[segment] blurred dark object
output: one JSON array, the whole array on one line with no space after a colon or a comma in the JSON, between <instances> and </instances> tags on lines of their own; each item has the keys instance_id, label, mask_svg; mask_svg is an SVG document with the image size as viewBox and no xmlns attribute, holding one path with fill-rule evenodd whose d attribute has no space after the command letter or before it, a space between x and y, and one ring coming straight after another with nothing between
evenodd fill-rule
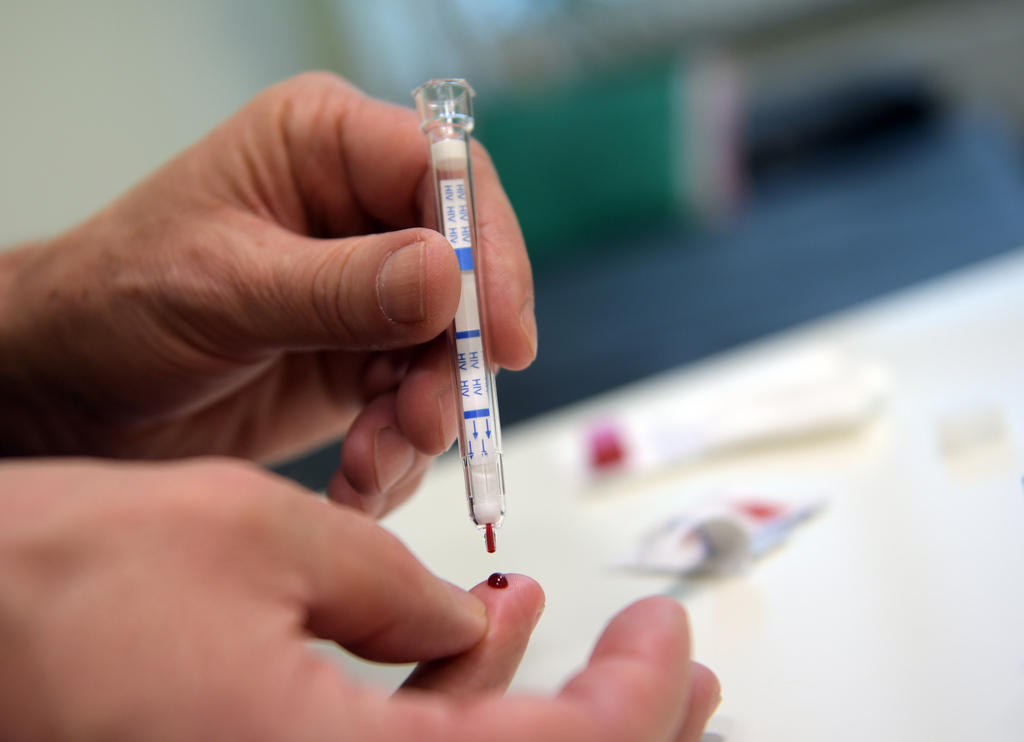
<instances>
[{"instance_id":1,"label":"blurred dark object","mask_svg":"<svg viewBox=\"0 0 1024 742\"><path fill-rule=\"evenodd\" d=\"M794 100L752 107L746 126L746 171L754 182L778 170L836 155L844 151L871 146L876 140L889 134L914 130L928 123L938 115L941 107L936 97L918 77L888 77L858 80L819 92L804 92Z\"/></svg>"}]
</instances>

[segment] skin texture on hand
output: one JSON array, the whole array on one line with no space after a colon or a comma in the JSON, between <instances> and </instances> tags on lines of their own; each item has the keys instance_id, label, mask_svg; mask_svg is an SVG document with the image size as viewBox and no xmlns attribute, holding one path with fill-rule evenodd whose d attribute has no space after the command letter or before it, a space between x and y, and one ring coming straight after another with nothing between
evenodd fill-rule
<instances>
[{"instance_id":1,"label":"skin texture on hand","mask_svg":"<svg viewBox=\"0 0 1024 742\"><path fill-rule=\"evenodd\" d=\"M708 670L690 661L686 615L675 601L657 597L633 604L611 622L585 668L555 697L503 696L543 607L544 593L526 576L509 575L510 587L497 591L483 583L467 593L431 576L396 539L359 512L316 499L291 483L233 460L204 459L172 464L114 464L83 460L28 460L0 466L0 739L152 742L183 739L308 740L402 740L665 741L694 742L718 700L718 683ZM354 682L309 649L308 638L328 638L360 656L381 661L422 663L396 695Z\"/></svg>"},{"instance_id":2,"label":"skin texture on hand","mask_svg":"<svg viewBox=\"0 0 1024 742\"><path fill-rule=\"evenodd\" d=\"M53 240L0 256L0 454L97 455L127 458L169 458L201 454L226 454L266 461L284 458L347 432L341 470L331 494L356 505L363 495L374 501L365 509L378 512L409 495L432 456L446 449L456 435L449 359L438 336L451 324L460 293L458 263L444 237L419 225L432 223L427 145L412 111L369 99L331 74L310 73L271 87L202 140L86 223ZM485 151L473 145L481 263L485 272L489 353L494 363L513 370L527 366L536 354L536 334L529 263L514 214Z\"/></svg>"}]
</instances>

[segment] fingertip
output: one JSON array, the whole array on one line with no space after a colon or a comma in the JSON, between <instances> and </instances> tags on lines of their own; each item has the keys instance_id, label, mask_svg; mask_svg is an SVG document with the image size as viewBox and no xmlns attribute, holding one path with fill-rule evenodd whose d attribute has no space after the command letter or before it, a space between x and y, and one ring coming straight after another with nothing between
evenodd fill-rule
<instances>
[{"instance_id":1,"label":"fingertip","mask_svg":"<svg viewBox=\"0 0 1024 742\"><path fill-rule=\"evenodd\" d=\"M533 363L537 356L538 342L538 332L535 311L535 301L532 292L524 300L517 316L510 315L508 319L508 327L504 334L506 341L494 360L502 367L514 371L523 370Z\"/></svg>"},{"instance_id":2,"label":"fingertip","mask_svg":"<svg viewBox=\"0 0 1024 742\"><path fill-rule=\"evenodd\" d=\"M328 483L327 494L330 499L376 518L382 516L407 499L420 483L432 458L419 451L400 428L395 412L395 394L389 393L378 397L368 404L353 423L342 444L340 466Z\"/></svg>"},{"instance_id":3,"label":"fingertip","mask_svg":"<svg viewBox=\"0 0 1024 742\"><path fill-rule=\"evenodd\" d=\"M512 574L505 576L507 582L504 588L491 587L486 579L468 592L479 599L486 610L487 630L482 639L467 652L438 661L424 663L417 667L403 686L404 690L430 690L457 697L499 692L507 688L515 674L544 605L544 594L538 583L525 575Z\"/></svg>"},{"instance_id":4,"label":"fingertip","mask_svg":"<svg viewBox=\"0 0 1024 742\"><path fill-rule=\"evenodd\" d=\"M562 699L596 717L604 728L617 730L611 739L672 739L684 720L688 703L690 678L689 637L685 612L677 602L669 598L656 597L641 600L629 606L613 618L599 639L586 667L565 685L560 695Z\"/></svg>"},{"instance_id":5,"label":"fingertip","mask_svg":"<svg viewBox=\"0 0 1024 742\"><path fill-rule=\"evenodd\" d=\"M721 703L722 697L722 689L720 680L712 670L701 663L694 661L691 664L691 710L706 724L707 720L711 717Z\"/></svg>"},{"instance_id":6,"label":"fingertip","mask_svg":"<svg viewBox=\"0 0 1024 742\"><path fill-rule=\"evenodd\" d=\"M520 327L526 346L527 353L523 355L525 362L522 367L529 365L536 359L538 347L538 330L535 312L535 298L531 292L526 299L520 313Z\"/></svg>"},{"instance_id":7,"label":"fingertip","mask_svg":"<svg viewBox=\"0 0 1024 742\"><path fill-rule=\"evenodd\" d=\"M387 496L383 493L379 492L371 485L362 491L352 484L344 463L332 476L328 484L327 491L328 499L362 513L372 518L378 518L382 516L388 507ZM343 446L343 461L353 456L346 457ZM355 468L355 464L349 464L349 469ZM360 468L367 468L360 463Z\"/></svg>"},{"instance_id":8,"label":"fingertip","mask_svg":"<svg viewBox=\"0 0 1024 742\"><path fill-rule=\"evenodd\" d=\"M447 450L455 439L457 425L455 395L452 384L451 365L446 338L440 336L422 350L413 363L398 389L396 399L396 416L401 429L416 448L426 455L437 455Z\"/></svg>"},{"instance_id":9,"label":"fingertip","mask_svg":"<svg viewBox=\"0 0 1024 742\"><path fill-rule=\"evenodd\" d=\"M690 662L691 676L691 689L686 716L680 729L675 737L675 742L698 742L711 717L717 709L721 702L721 687L718 679L710 669L697 662Z\"/></svg>"},{"instance_id":10,"label":"fingertip","mask_svg":"<svg viewBox=\"0 0 1024 742\"><path fill-rule=\"evenodd\" d=\"M685 610L677 600L666 596L654 596L639 600L628 606L613 618L595 646L594 655L623 653L644 655L663 658L688 658L690 649L690 639L688 618Z\"/></svg>"},{"instance_id":11,"label":"fingertip","mask_svg":"<svg viewBox=\"0 0 1024 742\"><path fill-rule=\"evenodd\" d=\"M487 345L489 362L494 366L516 371L527 368L536 358L538 346L538 334L535 310L535 300L528 274L525 279L512 280L496 285L495 279L489 279L487 291L488 323L487 328L489 332ZM508 265L495 270L499 275L507 275L512 270Z\"/></svg>"},{"instance_id":12,"label":"fingertip","mask_svg":"<svg viewBox=\"0 0 1024 742\"><path fill-rule=\"evenodd\" d=\"M402 348L394 350L371 354L363 366L360 375L360 384L363 398L369 400L379 395L396 389L406 374L415 354L415 348Z\"/></svg>"},{"instance_id":13,"label":"fingertip","mask_svg":"<svg viewBox=\"0 0 1024 742\"><path fill-rule=\"evenodd\" d=\"M494 365L513 370L524 369L534 360L537 350L537 338L531 266L524 239L517 218L486 150L477 143L473 150L476 204L478 220L479 251L483 265L489 337L488 347L489 361Z\"/></svg>"},{"instance_id":14,"label":"fingertip","mask_svg":"<svg viewBox=\"0 0 1024 742\"><path fill-rule=\"evenodd\" d=\"M348 496L345 484L351 487L361 498L360 504L362 511L379 516L386 504L384 497L407 479L422 462L415 448L400 429L395 410L396 398L392 392L378 397L368 404L354 422L342 444L340 475L344 477L344 482L335 478L333 490L341 496Z\"/></svg>"},{"instance_id":15,"label":"fingertip","mask_svg":"<svg viewBox=\"0 0 1024 742\"><path fill-rule=\"evenodd\" d=\"M328 499L336 503L353 509L375 518L383 517L409 499L418 487L429 466L431 458L418 453L415 463L407 474L387 493L364 495L356 491L348 481L343 471L338 469L329 481L326 492Z\"/></svg>"},{"instance_id":16,"label":"fingertip","mask_svg":"<svg viewBox=\"0 0 1024 742\"><path fill-rule=\"evenodd\" d=\"M381 249L376 268L376 300L383 317L392 325L409 326L409 331L417 327L427 329L430 338L442 330L452 319L459 302L460 286L458 265L450 245L444 237L434 230L418 227L363 239L362 245L378 244ZM353 271L357 281L359 271Z\"/></svg>"},{"instance_id":17,"label":"fingertip","mask_svg":"<svg viewBox=\"0 0 1024 742\"><path fill-rule=\"evenodd\" d=\"M238 286L239 300L245 302L245 312L239 312L237 333L262 347L338 349L380 351L408 348L431 341L451 324L459 303L461 287L457 260L443 235L424 227L332 239L312 239L277 230L274 237L284 243L291 243L294 249L259 252L258 259L267 261L264 271L259 271Z\"/></svg>"},{"instance_id":18,"label":"fingertip","mask_svg":"<svg viewBox=\"0 0 1024 742\"><path fill-rule=\"evenodd\" d=\"M357 510L362 510L360 496L351 485L348 481L343 471L340 468L334 472L329 481L325 491L328 499L338 504Z\"/></svg>"},{"instance_id":19,"label":"fingertip","mask_svg":"<svg viewBox=\"0 0 1024 742\"><path fill-rule=\"evenodd\" d=\"M341 450L340 473L351 488L359 495L368 495L377 491L373 468L373 434L376 428L368 419L368 408L363 411L350 428L342 443Z\"/></svg>"},{"instance_id":20,"label":"fingertip","mask_svg":"<svg viewBox=\"0 0 1024 742\"><path fill-rule=\"evenodd\" d=\"M546 604L546 596L540 584L535 580L522 574L496 572L472 588L470 592L480 598L488 608L488 614L498 610L509 614L516 623L524 625L528 624L531 631L541 616ZM495 584L500 584L500 580L492 579L496 575L504 576L505 586L496 588Z\"/></svg>"}]
</instances>

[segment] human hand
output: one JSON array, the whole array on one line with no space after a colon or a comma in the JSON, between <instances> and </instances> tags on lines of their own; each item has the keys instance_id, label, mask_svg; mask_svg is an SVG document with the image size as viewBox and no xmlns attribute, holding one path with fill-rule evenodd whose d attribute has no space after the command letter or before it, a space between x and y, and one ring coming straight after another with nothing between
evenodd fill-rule
<instances>
[{"instance_id":1,"label":"human hand","mask_svg":"<svg viewBox=\"0 0 1024 742\"><path fill-rule=\"evenodd\" d=\"M82 454L150 458L224 453L267 461L280 459L347 432L341 476L331 487L339 499L383 493L367 510L379 511L412 492L432 455L447 449L457 432L449 360L439 336L452 321L460 293L458 264L443 236L421 227L433 212L429 189L428 148L413 111L369 99L337 77L312 72L270 88L218 128L94 218L50 242L4 254L0 267L0 450L8 454ZM485 151L473 145L481 262L485 265L489 352L494 364L519 370L535 357L536 338L529 264L516 220Z\"/></svg>"},{"instance_id":2,"label":"human hand","mask_svg":"<svg viewBox=\"0 0 1024 742\"><path fill-rule=\"evenodd\" d=\"M146 741L190 739L305 740L631 740L696 740L718 697L717 681L704 667L690 663L685 615L674 601L663 598L640 601L611 622L586 667L554 698L502 696L542 607L543 593L528 577L511 576L508 590L477 586L470 595L430 575L394 538L362 514L315 499L293 484L234 461L204 460L172 464L115 464L86 461L41 462L28 460L0 465L0 687L0 739ZM307 644L315 636L331 639L355 654L382 661L423 661L400 691L393 696L349 679Z\"/></svg>"}]
</instances>

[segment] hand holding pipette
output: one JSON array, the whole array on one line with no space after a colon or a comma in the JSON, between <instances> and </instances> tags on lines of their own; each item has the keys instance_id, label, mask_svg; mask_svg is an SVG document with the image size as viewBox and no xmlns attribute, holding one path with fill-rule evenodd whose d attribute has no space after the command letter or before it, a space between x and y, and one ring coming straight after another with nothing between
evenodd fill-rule
<instances>
[{"instance_id":1,"label":"hand holding pipette","mask_svg":"<svg viewBox=\"0 0 1024 742\"><path fill-rule=\"evenodd\" d=\"M85 738L100 730L115 740L202 739L376 740L494 738L696 740L719 695L713 674L690 660L685 611L673 600L662 598L635 603L613 619L586 666L557 694L502 699L544 602L539 587L523 575L509 575L504 590L481 584L469 595L431 574L391 535L353 509L384 513L412 491L430 459L454 438L450 358L434 339L454 317L460 275L449 244L421 224L427 155L412 112L366 98L340 79L318 73L277 85L101 214L58 238L5 253L0 266L7 301L0 306L4 359L0 359L0 448L11 454L0 473L0 594L11 597L0 608L0 694L0 739ZM477 158L476 185L482 247L498 269L485 278L493 305L485 323L492 363L513 369L529 364L536 346L528 263L512 211L486 158ZM248 464L220 459L166 462L31 458L28 454L70 454L146 459L222 453L269 460L292 454L346 431L342 468L330 494L354 508L319 502L310 492ZM351 681L309 646L315 636L377 661L421 662L405 693ZM48 553L69 556L36 568Z\"/></svg>"}]
</instances>

